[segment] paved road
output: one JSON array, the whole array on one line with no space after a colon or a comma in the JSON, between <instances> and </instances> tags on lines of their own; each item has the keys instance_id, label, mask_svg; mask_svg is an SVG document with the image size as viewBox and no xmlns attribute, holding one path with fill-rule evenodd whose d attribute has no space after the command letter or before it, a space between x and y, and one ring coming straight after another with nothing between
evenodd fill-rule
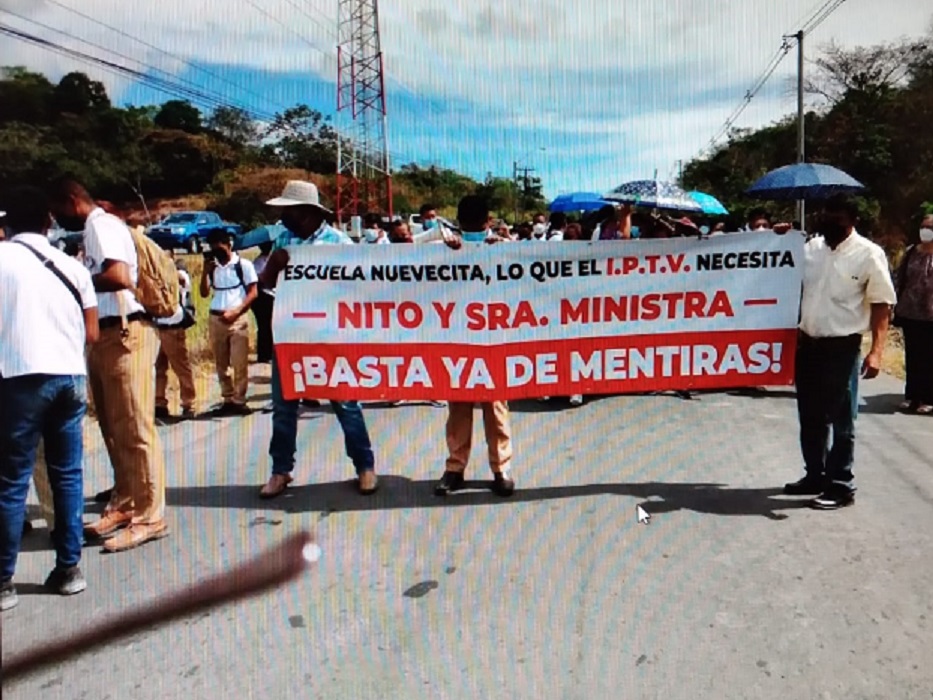
<instances>
[{"instance_id":1,"label":"paved road","mask_svg":"<svg viewBox=\"0 0 933 700\"><path fill-rule=\"evenodd\" d=\"M901 384L884 376L865 384L856 467L861 489L856 506L839 512L814 512L779 494L779 486L799 473L793 394L773 391L765 398L712 393L690 402L667 396L603 398L574 411L535 404L516 407L514 423L519 491L509 502L478 491L437 501L430 489L443 464L443 409L407 407L368 411L383 476L383 491L368 500L354 494L337 421L326 411L309 410L300 418L301 464L297 489L273 505L255 498L267 472L268 416L194 422L161 429L169 454L170 538L118 556L86 549L87 592L69 600L40 594L30 584L42 581L52 561L41 530L28 537L17 572L23 593L19 608L3 616L3 654L144 601L240 561L302 527L314 529L325 553L321 564L301 581L270 595L137 636L4 689L6 698L80 699L249 698L666 698L933 698L933 595L933 419L893 414ZM88 496L109 482L95 431L86 485ZM648 526L636 524L637 503L654 515ZM478 461L472 474L486 478L486 466Z\"/></svg>"}]
</instances>

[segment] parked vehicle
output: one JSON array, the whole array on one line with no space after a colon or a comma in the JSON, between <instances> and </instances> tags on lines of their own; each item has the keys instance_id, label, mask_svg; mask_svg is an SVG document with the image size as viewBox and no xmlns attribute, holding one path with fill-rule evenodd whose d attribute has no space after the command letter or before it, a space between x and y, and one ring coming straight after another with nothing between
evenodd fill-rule
<instances>
[{"instance_id":1,"label":"parked vehicle","mask_svg":"<svg viewBox=\"0 0 933 700\"><path fill-rule=\"evenodd\" d=\"M239 237L242 231L239 225L223 221L217 213L208 211L177 212L170 215L157 224L148 229L147 234L154 242L162 248L168 250L183 249L190 253L197 253L202 251L202 245L212 231L221 230L227 232L235 239Z\"/></svg>"}]
</instances>

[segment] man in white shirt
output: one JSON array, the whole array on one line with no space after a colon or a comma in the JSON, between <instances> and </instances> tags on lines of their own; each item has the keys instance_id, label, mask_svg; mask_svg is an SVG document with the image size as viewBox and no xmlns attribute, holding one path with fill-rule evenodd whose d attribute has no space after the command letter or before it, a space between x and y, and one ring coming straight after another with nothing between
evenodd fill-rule
<instances>
[{"instance_id":1,"label":"man in white shirt","mask_svg":"<svg viewBox=\"0 0 933 700\"><path fill-rule=\"evenodd\" d=\"M84 591L87 584L78 566L82 551L83 473L83 422L87 407L85 346L98 340L97 300L89 272L79 263L53 247L46 237L52 221L48 201L43 193L33 188L18 188L6 196L7 222L13 240L0 245L0 376L0 609L7 610L18 604L13 578L24 523L26 499L40 439L44 442L46 466L50 475L56 509L52 538L56 553L56 566L46 581L47 588L66 596Z\"/></svg>"},{"instance_id":2,"label":"man in white shirt","mask_svg":"<svg viewBox=\"0 0 933 700\"><path fill-rule=\"evenodd\" d=\"M88 352L88 378L100 427L114 471L114 487L102 517L84 530L89 537L104 539L103 547L106 552L121 552L167 536L169 532L165 519L165 470L164 455L155 424L155 364L159 345L158 332L132 291L138 283L138 257L131 233L122 220L102 209L81 184L69 177L62 177L52 185L50 201L54 217L65 230L84 230L85 260L98 295L100 339Z\"/></svg>"},{"instance_id":3,"label":"man in white shirt","mask_svg":"<svg viewBox=\"0 0 933 700\"><path fill-rule=\"evenodd\" d=\"M221 387L223 403L217 413L221 415L249 415L251 410L246 403L249 379L249 325L246 313L258 294L258 278L252 263L233 252L230 236L222 231L213 231L207 236L211 251L205 254L205 261L200 283L200 293L204 299L213 293L210 304L209 331L217 375ZM233 377L229 376L232 367Z\"/></svg>"},{"instance_id":4,"label":"man in white shirt","mask_svg":"<svg viewBox=\"0 0 933 700\"><path fill-rule=\"evenodd\" d=\"M170 418L167 396L168 368L172 369L178 378L183 419L194 418L195 411L196 392L192 367L187 342L187 329L194 325L194 310L190 302L191 283L189 274L182 268L181 263L176 262L180 291L179 304L174 315L164 319L156 319L155 323L159 331L160 347L156 362L156 391L155 414L157 419L165 420ZM169 255L175 260L173 251L169 251Z\"/></svg>"},{"instance_id":5,"label":"man in white shirt","mask_svg":"<svg viewBox=\"0 0 933 700\"><path fill-rule=\"evenodd\" d=\"M818 495L811 503L814 508L826 510L837 509L854 503L855 484L852 471L855 437L852 404L852 367L858 360L863 332L870 329L872 334L871 349L862 364L862 376L869 380L879 374L889 324L890 310L897 300L884 250L856 232L857 206L849 199L838 196L825 203L820 236L806 242L804 253L804 271L796 365L797 402L800 425L800 438L806 473L801 480L785 485L785 493L792 495ZM832 447L828 445L832 426Z\"/></svg>"},{"instance_id":6,"label":"man in white shirt","mask_svg":"<svg viewBox=\"0 0 933 700\"><path fill-rule=\"evenodd\" d=\"M435 486L435 495L445 497L465 486L464 476L469 460L472 442L474 411L474 402L449 402L446 435L448 454L444 473ZM509 471L512 458L512 446L509 409L506 401L481 402L490 466L493 476L492 491L501 497L509 497L514 493L515 483ZM495 244L501 240L489 227L491 222L487 203L481 196L469 195L460 200L458 207L458 219L461 229L460 237L447 240L449 248L459 249L465 244Z\"/></svg>"},{"instance_id":7,"label":"man in white shirt","mask_svg":"<svg viewBox=\"0 0 933 700\"><path fill-rule=\"evenodd\" d=\"M275 247L264 269L261 282L264 288L275 290L279 275L289 262L289 249L301 245L353 245L352 239L326 222L326 216L332 213L321 205L317 188L312 182L290 181L286 185L281 196L267 202L269 206L282 209L281 221L287 230L277 239ZM272 360L272 381L273 425L269 451L272 462L272 475L260 492L262 498L273 498L283 494L293 479L297 441L299 401L287 400L283 397L276 359ZM361 406L358 401L332 401L331 405L344 433L346 451L357 472L357 489L363 495L371 495L378 490L378 481L375 471L373 449Z\"/></svg>"}]
</instances>

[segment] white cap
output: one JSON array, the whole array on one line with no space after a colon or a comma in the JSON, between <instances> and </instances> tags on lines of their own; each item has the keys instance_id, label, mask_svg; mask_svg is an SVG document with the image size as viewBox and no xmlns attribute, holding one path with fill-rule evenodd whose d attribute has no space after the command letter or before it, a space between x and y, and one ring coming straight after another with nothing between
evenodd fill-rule
<instances>
[{"instance_id":1,"label":"white cap","mask_svg":"<svg viewBox=\"0 0 933 700\"><path fill-rule=\"evenodd\" d=\"M313 206L327 213L332 213L330 210L320 204L319 192L317 186L312 183L298 180L293 180L288 182L284 188L281 196L266 202L268 206L278 207L301 206Z\"/></svg>"}]
</instances>

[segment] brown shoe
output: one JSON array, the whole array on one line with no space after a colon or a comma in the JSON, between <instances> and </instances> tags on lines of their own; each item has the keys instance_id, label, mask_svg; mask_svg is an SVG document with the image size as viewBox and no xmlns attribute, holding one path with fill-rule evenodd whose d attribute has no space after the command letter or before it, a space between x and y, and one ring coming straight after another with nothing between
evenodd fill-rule
<instances>
[{"instance_id":1,"label":"brown shoe","mask_svg":"<svg viewBox=\"0 0 933 700\"><path fill-rule=\"evenodd\" d=\"M90 539L100 539L109 537L130 525L132 518L131 513L116 511L105 512L99 520L84 527L85 536Z\"/></svg>"},{"instance_id":2,"label":"brown shoe","mask_svg":"<svg viewBox=\"0 0 933 700\"><path fill-rule=\"evenodd\" d=\"M367 470L360 473L358 477L358 489L360 494L365 495L370 495L376 492L378 488L378 479L374 470Z\"/></svg>"},{"instance_id":3,"label":"brown shoe","mask_svg":"<svg viewBox=\"0 0 933 700\"><path fill-rule=\"evenodd\" d=\"M163 519L155 523L147 524L142 523L132 524L121 532L108 540L103 545L104 551L110 553L122 552L168 536L169 532L167 525Z\"/></svg>"},{"instance_id":4,"label":"brown shoe","mask_svg":"<svg viewBox=\"0 0 933 700\"><path fill-rule=\"evenodd\" d=\"M294 479L288 474L273 474L265 486L260 491L260 497L266 499L270 499L278 496L282 494Z\"/></svg>"}]
</instances>

